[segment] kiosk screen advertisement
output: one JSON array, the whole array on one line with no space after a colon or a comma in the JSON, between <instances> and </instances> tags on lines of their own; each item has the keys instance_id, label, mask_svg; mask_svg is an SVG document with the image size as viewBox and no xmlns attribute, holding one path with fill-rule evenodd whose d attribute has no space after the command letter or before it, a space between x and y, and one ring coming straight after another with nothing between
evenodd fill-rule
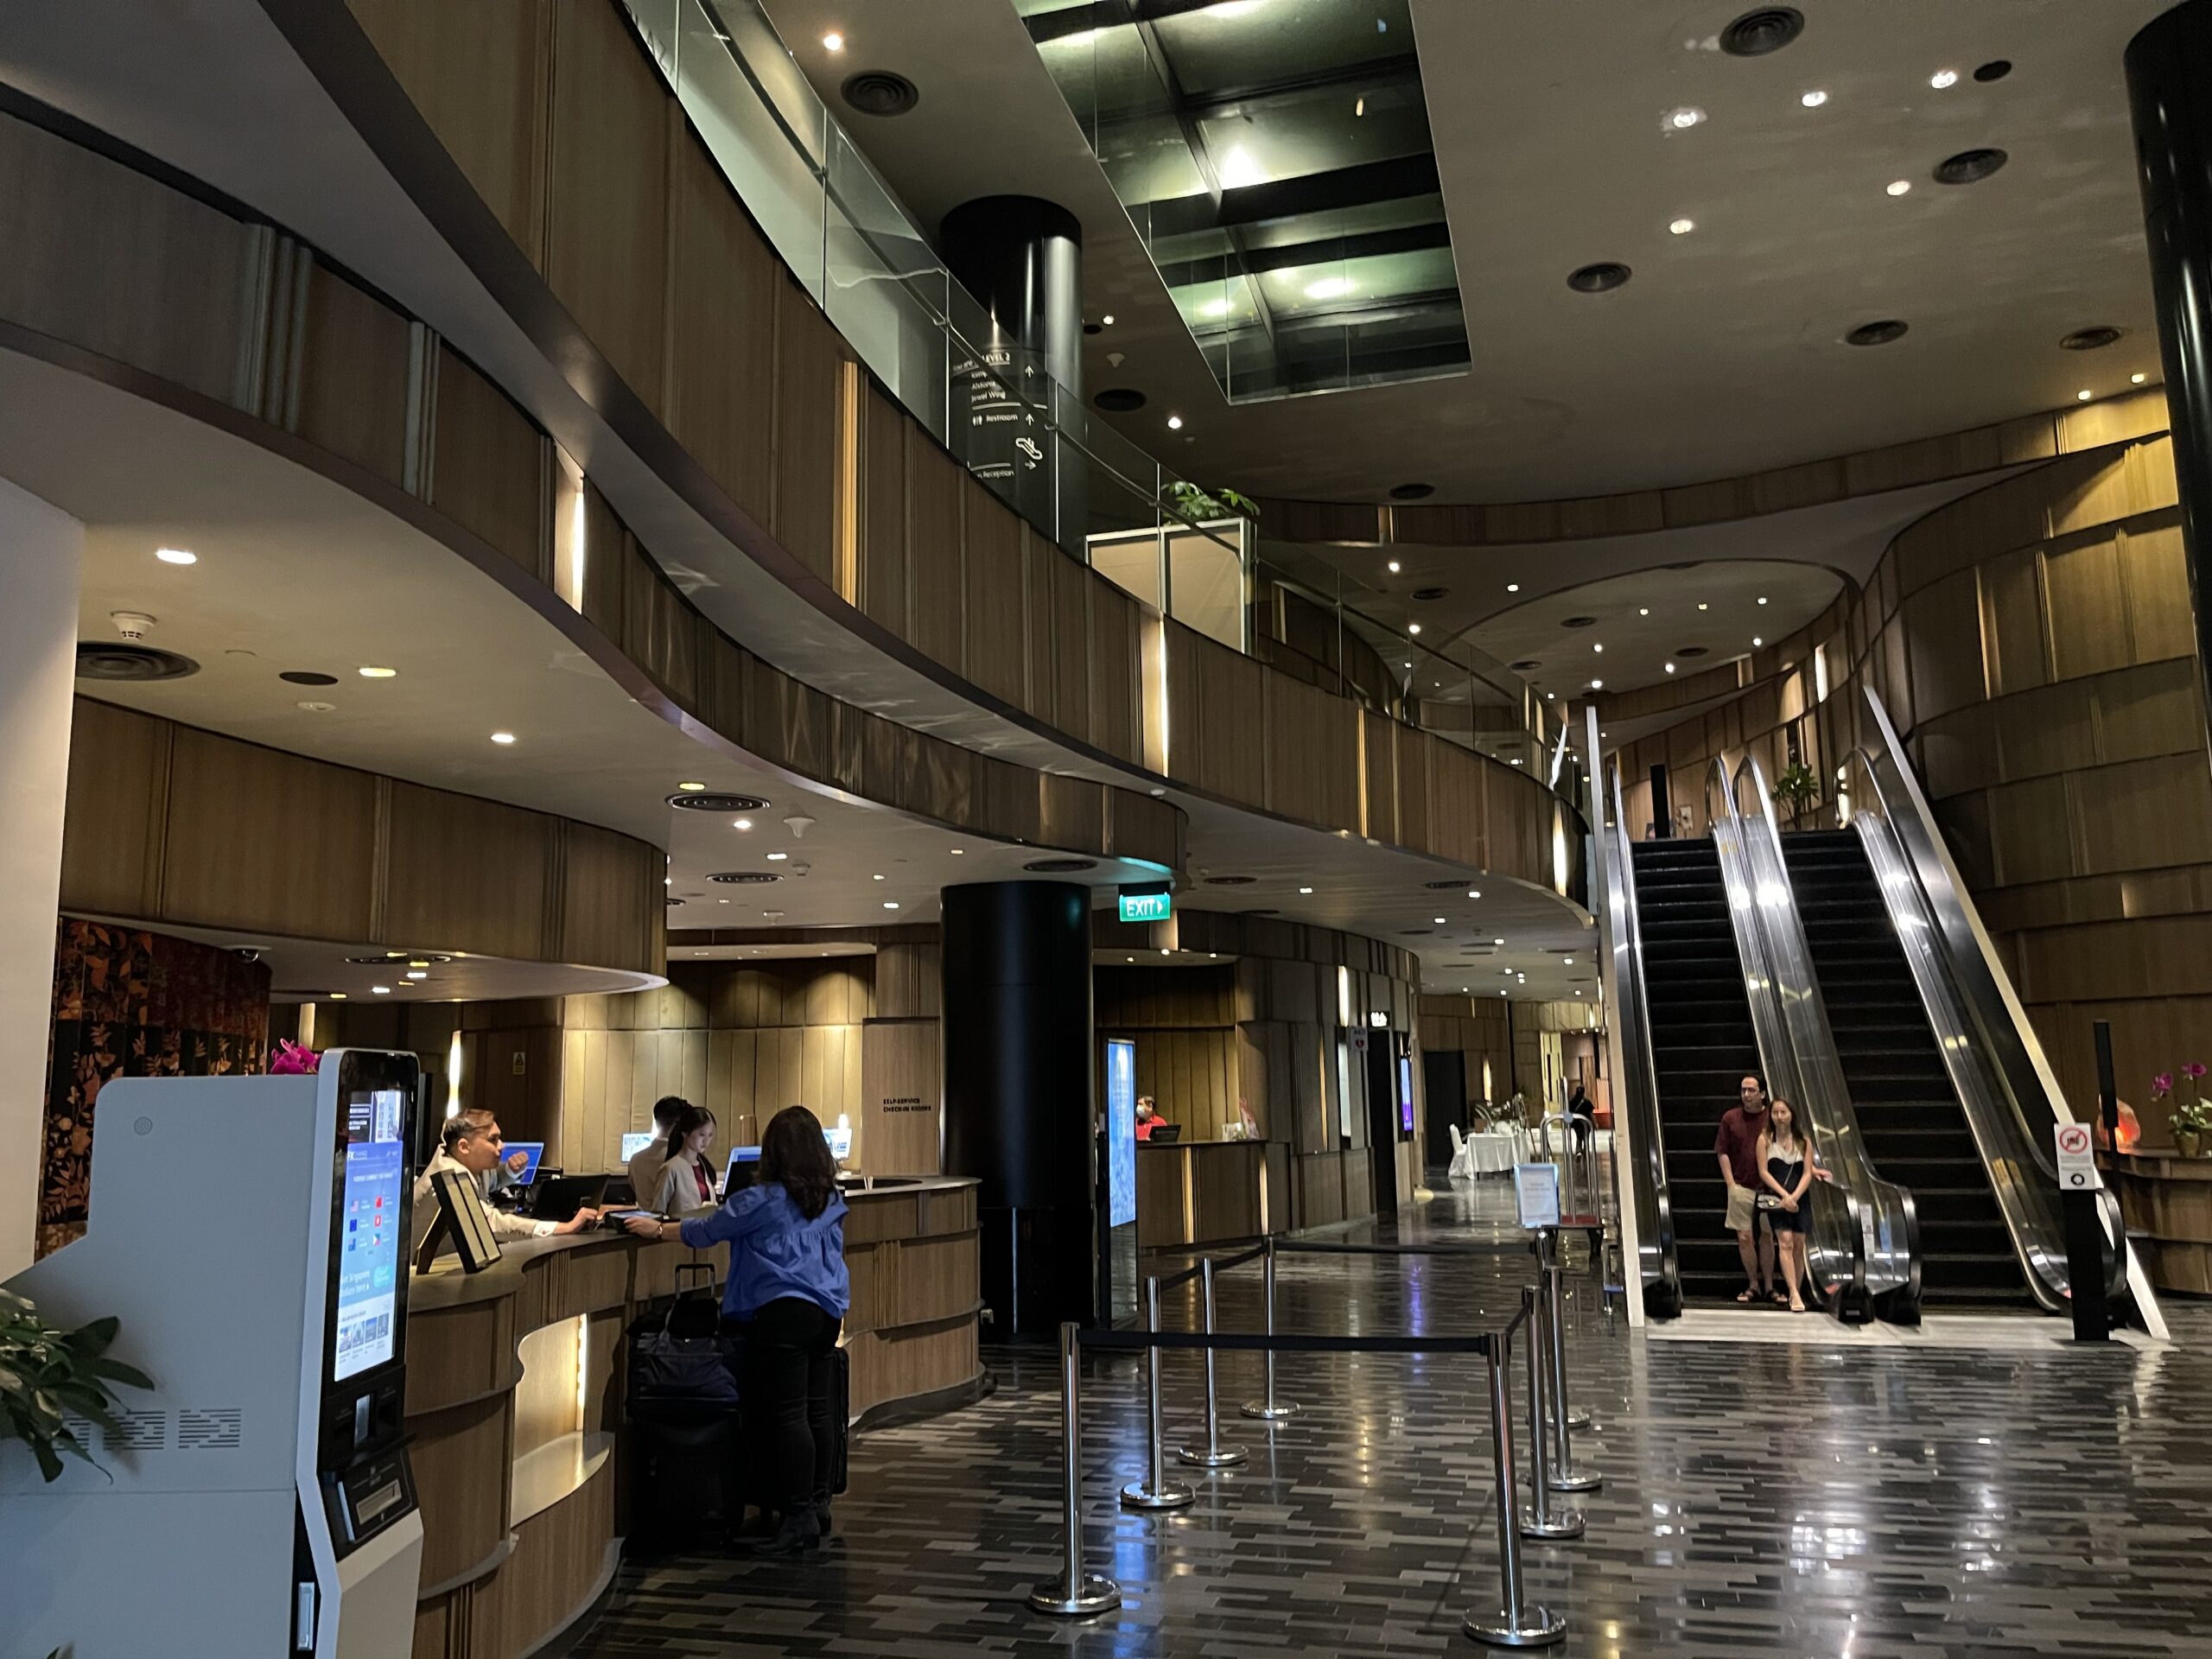
<instances>
[{"instance_id":1,"label":"kiosk screen advertisement","mask_svg":"<svg viewBox=\"0 0 2212 1659\"><path fill-rule=\"evenodd\" d=\"M1397 1087L1401 1132L1408 1138L1414 1129L1414 1100L1412 1068L1413 1063L1410 1056L1400 1055L1397 1059Z\"/></svg>"},{"instance_id":2,"label":"kiosk screen advertisement","mask_svg":"<svg viewBox=\"0 0 2212 1659\"><path fill-rule=\"evenodd\" d=\"M1106 1135L1110 1224L1116 1227L1134 1223L1136 1218L1135 1109L1135 1043L1114 1039L1106 1043Z\"/></svg>"},{"instance_id":3,"label":"kiosk screen advertisement","mask_svg":"<svg viewBox=\"0 0 2212 1659\"><path fill-rule=\"evenodd\" d=\"M396 1357L398 1283L404 1241L402 1236L402 1187L404 1176L404 1092L396 1089L357 1093L347 1103L343 1185L339 1213L337 1302L333 1363L333 1380L343 1381L387 1363Z\"/></svg>"}]
</instances>

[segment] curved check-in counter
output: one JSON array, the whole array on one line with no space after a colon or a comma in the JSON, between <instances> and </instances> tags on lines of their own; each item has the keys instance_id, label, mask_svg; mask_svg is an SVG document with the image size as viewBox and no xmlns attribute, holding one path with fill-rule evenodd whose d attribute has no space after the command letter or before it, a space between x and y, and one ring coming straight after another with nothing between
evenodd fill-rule
<instances>
[{"instance_id":1,"label":"curved check-in counter","mask_svg":"<svg viewBox=\"0 0 2212 1659\"><path fill-rule=\"evenodd\" d=\"M515 1659L538 1648L590 1610L613 1579L625 1527L619 1482L622 1335L634 1318L674 1294L680 1265L706 1264L719 1292L728 1254L593 1231L509 1244L498 1264L472 1277L450 1258L412 1281L407 1325L405 1419L425 1534L413 1653L420 1659ZM842 1339L851 1362L850 1409L857 1427L957 1404L982 1392L976 1184L971 1179L888 1177L847 1192L846 1253L853 1297Z\"/></svg>"},{"instance_id":2,"label":"curved check-in counter","mask_svg":"<svg viewBox=\"0 0 2212 1659\"><path fill-rule=\"evenodd\" d=\"M2119 1199L2130 1239L2157 1288L2212 1296L2212 1160L2141 1152L2115 1154L2099 1153L2099 1165Z\"/></svg>"},{"instance_id":3,"label":"curved check-in counter","mask_svg":"<svg viewBox=\"0 0 2212 1659\"><path fill-rule=\"evenodd\" d=\"M1259 1237L1289 1226L1288 1147L1281 1143L1262 1141L1143 1141L1137 1147L1139 1248L1148 1249L1213 1243Z\"/></svg>"}]
</instances>

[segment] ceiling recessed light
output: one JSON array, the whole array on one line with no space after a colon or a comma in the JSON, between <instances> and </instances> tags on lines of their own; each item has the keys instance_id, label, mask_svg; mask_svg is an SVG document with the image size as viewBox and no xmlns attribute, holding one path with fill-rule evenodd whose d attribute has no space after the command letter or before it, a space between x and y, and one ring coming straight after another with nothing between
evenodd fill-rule
<instances>
[{"instance_id":1,"label":"ceiling recessed light","mask_svg":"<svg viewBox=\"0 0 2212 1659\"><path fill-rule=\"evenodd\" d=\"M1302 887L1298 889L1300 895L1309 895L1313 893L1313 890L1311 887Z\"/></svg>"},{"instance_id":2,"label":"ceiling recessed light","mask_svg":"<svg viewBox=\"0 0 2212 1659\"><path fill-rule=\"evenodd\" d=\"M1931 75L1929 82L1931 87L1939 90L1948 89L1956 84L1960 78L1956 70L1943 68Z\"/></svg>"},{"instance_id":3,"label":"ceiling recessed light","mask_svg":"<svg viewBox=\"0 0 2212 1659\"><path fill-rule=\"evenodd\" d=\"M1433 924L1437 925L1447 925L1447 918L1440 916L1433 918Z\"/></svg>"},{"instance_id":4,"label":"ceiling recessed light","mask_svg":"<svg viewBox=\"0 0 2212 1659\"><path fill-rule=\"evenodd\" d=\"M1591 689L1595 690L1602 689L1604 683L1600 678L1593 678L1590 683Z\"/></svg>"},{"instance_id":5,"label":"ceiling recessed light","mask_svg":"<svg viewBox=\"0 0 2212 1659\"><path fill-rule=\"evenodd\" d=\"M841 33L831 31L822 35L822 44L826 50L834 54L842 52L846 41Z\"/></svg>"},{"instance_id":6,"label":"ceiling recessed light","mask_svg":"<svg viewBox=\"0 0 2212 1659\"><path fill-rule=\"evenodd\" d=\"M1408 631L1410 634L1418 635L1421 631L1421 625L1417 622L1408 624Z\"/></svg>"},{"instance_id":7,"label":"ceiling recessed light","mask_svg":"<svg viewBox=\"0 0 2212 1659\"><path fill-rule=\"evenodd\" d=\"M1688 234L1696 228L1694 220L1684 216L1670 221L1668 228L1672 234L1678 236Z\"/></svg>"},{"instance_id":8,"label":"ceiling recessed light","mask_svg":"<svg viewBox=\"0 0 2212 1659\"><path fill-rule=\"evenodd\" d=\"M2093 400L2094 393L2091 390L2082 389L2076 393L2078 401L2086 402Z\"/></svg>"},{"instance_id":9,"label":"ceiling recessed light","mask_svg":"<svg viewBox=\"0 0 2212 1659\"><path fill-rule=\"evenodd\" d=\"M703 781L685 781L678 783L677 789L683 792L700 792L705 791L708 786Z\"/></svg>"},{"instance_id":10,"label":"ceiling recessed light","mask_svg":"<svg viewBox=\"0 0 2212 1659\"><path fill-rule=\"evenodd\" d=\"M197 555L190 550L175 548L162 547L156 550L156 557L162 562L174 565L187 566L197 563Z\"/></svg>"},{"instance_id":11,"label":"ceiling recessed light","mask_svg":"<svg viewBox=\"0 0 2212 1659\"><path fill-rule=\"evenodd\" d=\"M1592 648L1594 653L1602 653L1605 648L1601 643L1593 642Z\"/></svg>"},{"instance_id":12,"label":"ceiling recessed light","mask_svg":"<svg viewBox=\"0 0 2212 1659\"><path fill-rule=\"evenodd\" d=\"M1755 636L1752 642L1755 648L1763 646L1763 638Z\"/></svg>"},{"instance_id":13,"label":"ceiling recessed light","mask_svg":"<svg viewBox=\"0 0 2212 1659\"><path fill-rule=\"evenodd\" d=\"M749 831L753 826L753 821L747 817L741 817L734 820L734 827L741 831Z\"/></svg>"},{"instance_id":14,"label":"ceiling recessed light","mask_svg":"<svg viewBox=\"0 0 2212 1659\"><path fill-rule=\"evenodd\" d=\"M404 976L410 981L423 981L427 979L429 974L423 970L410 970Z\"/></svg>"},{"instance_id":15,"label":"ceiling recessed light","mask_svg":"<svg viewBox=\"0 0 2212 1659\"><path fill-rule=\"evenodd\" d=\"M370 679L385 679L396 677L397 670L386 666L371 665L362 665L357 671L360 677Z\"/></svg>"},{"instance_id":16,"label":"ceiling recessed light","mask_svg":"<svg viewBox=\"0 0 2212 1659\"><path fill-rule=\"evenodd\" d=\"M1704 612L1709 609L1708 602L1700 601L1697 606L1698 611Z\"/></svg>"},{"instance_id":17,"label":"ceiling recessed light","mask_svg":"<svg viewBox=\"0 0 2212 1659\"><path fill-rule=\"evenodd\" d=\"M373 995L391 995L391 987L381 985L372 985L371 988Z\"/></svg>"},{"instance_id":18,"label":"ceiling recessed light","mask_svg":"<svg viewBox=\"0 0 2212 1659\"><path fill-rule=\"evenodd\" d=\"M1116 322L1116 317L1110 314L1103 315L1101 321L1103 326L1109 327L1114 326Z\"/></svg>"},{"instance_id":19,"label":"ceiling recessed light","mask_svg":"<svg viewBox=\"0 0 2212 1659\"><path fill-rule=\"evenodd\" d=\"M1479 890L1470 889L1467 893L1467 897L1471 899L1479 899L1481 896Z\"/></svg>"},{"instance_id":20,"label":"ceiling recessed light","mask_svg":"<svg viewBox=\"0 0 2212 1659\"><path fill-rule=\"evenodd\" d=\"M884 901L882 907L887 910L896 910L901 907L899 901Z\"/></svg>"},{"instance_id":21,"label":"ceiling recessed light","mask_svg":"<svg viewBox=\"0 0 2212 1659\"><path fill-rule=\"evenodd\" d=\"M1399 561L1392 560L1387 563L1387 569L1390 574L1397 574L1401 572L1402 566Z\"/></svg>"},{"instance_id":22,"label":"ceiling recessed light","mask_svg":"<svg viewBox=\"0 0 2212 1659\"><path fill-rule=\"evenodd\" d=\"M1703 122L1707 118L1705 111L1695 106L1681 106L1669 112L1665 124L1674 130L1686 130Z\"/></svg>"},{"instance_id":23,"label":"ceiling recessed light","mask_svg":"<svg viewBox=\"0 0 2212 1659\"><path fill-rule=\"evenodd\" d=\"M1639 607L1639 615L1648 617L1650 613L1649 607Z\"/></svg>"},{"instance_id":24,"label":"ceiling recessed light","mask_svg":"<svg viewBox=\"0 0 2212 1659\"><path fill-rule=\"evenodd\" d=\"M328 1000L347 1000L348 994L341 991L334 991L327 994Z\"/></svg>"},{"instance_id":25,"label":"ceiling recessed light","mask_svg":"<svg viewBox=\"0 0 2212 1659\"><path fill-rule=\"evenodd\" d=\"M1503 947L1506 942L1504 938L1501 937L1493 939L1492 943L1495 947Z\"/></svg>"},{"instance_id":26,"label":"ceiling recessed light","mask_svg":"<svg viewBox=\"0 0 2212 1659\"><path fill-rule=\"evenodd\" d=\"M1510 582L1505 585L1505 591L1510 594L1517 593L1520 589L1520 585L1516 582Z\"/></svg>"},{"instance_id":27,"label":"ceiling recessed light","mask_svg":"<svg viewBox=\"0 0 2212 1659\"><path fill-rule=\"evenodd\" d=\"M718 899L717 902L721 904L727 905L733 901L725 897Z\"/></svg>"},{"instance_id":28,"label":"ceiling recessed light","mask_svg":"<svg viewBox=\"0 0 2212 1659\"><path fill-rule=\"evenodd\" d=\"M769 861L783 861L787 860L789 856L788 853L780 851L768 853L766 856Z\"/></svg>"},{"instance_id":29,"label":"ceiling recessed light","mask_svg":"<svg viewBox=\"0 0 2212 1659\"><path fill-rule=\"evenodd\" d=\"M1828 95L1824 90L1812 89L1801 94L1801 105L1807 108L1819 108L1828 100Z\"/></svg>"},{"instance_id":30,"label":"ceiling recessed light","mask_svg":"<svg viewBox=\"0 0 2212 1659\"><path fill-rule=\"evenodd\" d=\"M2137 372L2130 376L2130 384L2139 385L2145 384L2146 380L2145 373Z\"/></svg>"},{"instance_id":31,"label":"ceiling recessed light","mask_svg":"<svg viewBox=\"0 0 2212 1659\"><path fill-rule=\"evenodd\" d=\"M1675 672L1675 663L1669 661L1664 664L1664 671L1669 674Z\"/></svg>"},{"instance_id":32,"label":"ceiling recessed light","mask_svg":"<svg viewBox=\"0 0 2212 1659\"><path fill-rule=\"evenodd\" d=\"M1900 179L1892 181L1885 187L1885 193L1891 197L1903 197L1910 192L1913 184L1908 180Z\"/></svg>"},{"instance_id":33,"label":"ceiling recessed light","mask_svg":"<svg viewBox=\"0 0 2212 1659\"><path fill-rule=\"evenodd\" d=\"M887 879L882 874L873 874L872 880L878 881L881 881Z\"/></svg>"},{"instance_id":34,"label":"ceiling recessed light","mask_svg":"<svg viewBox=\"0 0 2212 1659\"><path fill-rule=\"evenodd\" d=\"M501 746L512 745L517 740L514 733L504 731L496 731L490 734L490 741Z\"/></svg>"},{"instance_id":35,"label":"ceiling recessed light","mask_svg":"<svg viewBox=\"0 0 2212 1659\"><path fill-rule=\"evenodd\" d=\"M1182 422L1179 415L1171 415L1166 419L1166 425L1169 430L1179 430L1182 425Z\"/></svg>"},{"instance_id":36,"label":"ceiling recessed light","mask_svg":"<svg viewBox=\"0 0 2212 1659\"><path fill-rule=\"evenodd\" d=\"M1759 596L1757 600L1757 604L1763 607L1769 603L1768 598L1764 596Z\"/></svg>"},{"instance_id":37,"label":"ceiling recessed light","mask_svg":"<svg viewBox=\"0 0 2212 1659\"><path fill-rule=\"evenodd\" d=\"M950 849L950 855L957 856L963 855L965 849L961 848L954 848Z\"/></svg>"}]
</instances>

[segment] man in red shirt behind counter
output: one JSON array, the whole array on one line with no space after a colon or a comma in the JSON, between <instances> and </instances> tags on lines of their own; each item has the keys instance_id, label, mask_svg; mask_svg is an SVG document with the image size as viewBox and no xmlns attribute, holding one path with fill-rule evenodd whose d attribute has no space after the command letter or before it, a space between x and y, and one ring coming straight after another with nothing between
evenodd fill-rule
<instances>
[{"instance_id":1,"label":"man in red shirt behind counter","mask_svg":"<svg viewBox=\"0 0 2212 1659\"><path fill-rule=\"evenodd\" d=\"M1135 1138L1140 1141L1149 1141L1158 1120L1154 1102L1152 1096L1140 1096L1135 1103Z\"/></svg>"},{"instance_id":2,"label":"man in red shirt behind counter","mask_svg":"<svg viewBox=\"0 0 2212 1659\"><path fill-rule=\"evenodd\" d=\"M1726 1189L1726 1228L1735 1234L1748 1286L1736 1299L1738 1303L1766 1302L1775 1295L1775 1244L1772 1231L1758 1227L1755 1198L1761 1186L1758 1147L1768 1121L1768 1101L1758 1077L1748 1075L1740 1080L1738 1102L1726 1111L1720 1121L1714 1148Z\"/></svg>"}]
</instances>

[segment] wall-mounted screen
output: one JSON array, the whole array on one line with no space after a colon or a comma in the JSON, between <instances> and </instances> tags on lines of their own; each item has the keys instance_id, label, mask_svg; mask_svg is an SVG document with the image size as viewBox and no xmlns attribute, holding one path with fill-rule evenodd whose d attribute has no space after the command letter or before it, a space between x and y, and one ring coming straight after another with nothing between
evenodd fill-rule
<instances>
[{"instance_id":1,"label":"wall-mounted screen","mask_svg":"<svg viewBox=\"0 0 2212 1659\"><path fill-rule=\"evenodd\" d=\"M1122 1226L1136 1221L1135 1042L1124 1039L1110 1039L1105 1045L1106 1148L1110 1226Z\"/></svg>"},{"instance_id":2,"label":"wall-mounted screen","mask_svg":"<svg viewBox=\"0 0 2212 1659\"><path fill-rule=\"evenodd\" d=\"M632 1159L644 1151L653 1142L655 1136L650 1130L623 1134L620 1142L620 1158L625 1166Z\"/></svg>"},{"instance_id":3,"label":"wall-mounted screen","mask_svg":"<svg viewBox=\"0 0 2212 1659\"><path fill-rule=\"evenodd\" d=\"M1409 1055L1402 1055L1397 1059L1398 1098L1401 1131L1409 1136L1414 1128L1414 1100L1413 1079L1413 1061Z\"/></svg>"},{"instance_id":4,"label":"wall-mounted screen","mask_svg":"<svg viewBox=\"0 0 2212 1659\"><path fill-rule=\"evenodd\" d=\"M396 1088L356 1091L346 1099L342 1187L336 1220L338 1268L331 1377L340 1382L386 1363L397 1354L397 1313L404 1226L404 1217L405 1091Z\"/></svg>"}]
</instances>

